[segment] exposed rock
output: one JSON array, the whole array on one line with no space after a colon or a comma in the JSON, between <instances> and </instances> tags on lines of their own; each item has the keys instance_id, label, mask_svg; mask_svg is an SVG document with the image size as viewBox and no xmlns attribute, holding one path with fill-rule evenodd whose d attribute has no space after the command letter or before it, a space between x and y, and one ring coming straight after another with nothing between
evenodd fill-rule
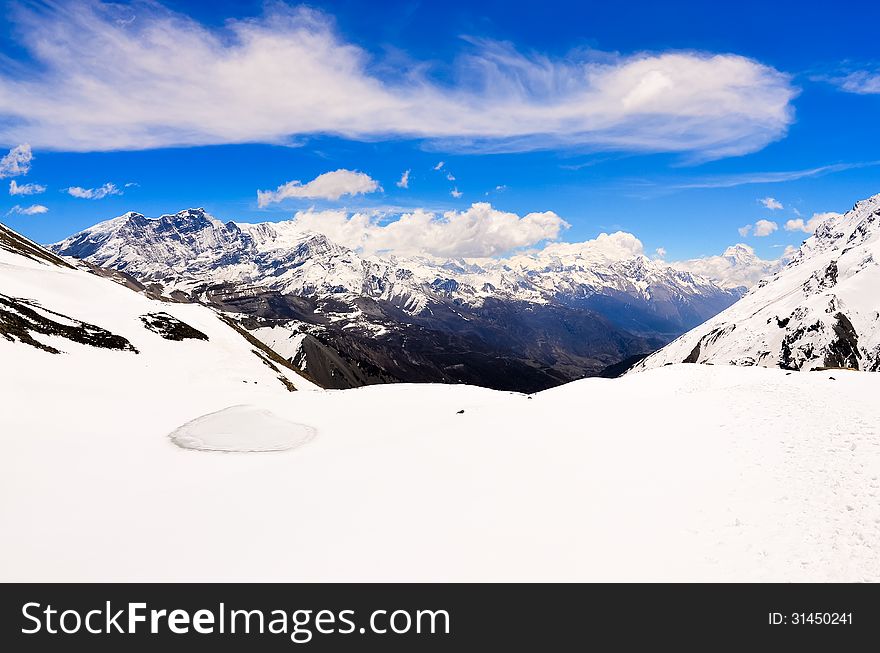
<instances>
[{"instance_id":1,"label":"exposed rock","mask_svg":"<svg viewBox=\"0 0 880 653\"><path fill-rule=\"evenodd\" d=\"M125 338L111 333L105 329L44 308L33 302L0 294L0 335L11 341L18 341L53 354L62 353L58 349L41 341L32 334L37 334L60 337L70 341L94 347L138 353L136 348Z\"/></svg>"},{"instance_id":2,"label":"exposed rock","mask_svg":"<svg viewBox=\"0 0 880 653\"><path fill-rule=\"evenodd\" d=\"M204 340L208 341L208 336L196 329L165 312L148 313L140 317L146 328L155 333L168 340L179 341L190 339Z\"/></svg>"}]
</instances>

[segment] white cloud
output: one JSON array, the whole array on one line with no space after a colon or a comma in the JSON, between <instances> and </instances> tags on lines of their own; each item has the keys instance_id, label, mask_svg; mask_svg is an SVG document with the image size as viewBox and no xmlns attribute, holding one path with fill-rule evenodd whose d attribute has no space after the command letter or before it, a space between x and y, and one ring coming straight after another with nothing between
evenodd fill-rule
<instances>
[{"instance_id":1,"label":"white cloud","mask_svg":"<svg viewBox=\"0 0 880 653\"><path fill-rule=\"evenodd\" d=\"M738 228L739 235L742 237L747 237L752 231L754 225L748 224Z\"/></svg>"},{"instance_id":2,"label":"white cloud","mask_svg":"<svg viewBox=\"0 0 880 653\"><path fill-rule=\"evenodd\" d=\"M66 192L73 197L84 199L98 200L110 196L124 194L114 183L108 182L97 188L85 188L77 186L73 186L66 189Z\"/></svg>"},{"instance_id":3,"label":"white cloud","mask_svg":"<svg viewBox=\"0 0 880 653\"><path fill-rule=\"evenodd\" d=\"M31 147L28 143L24 143L9 150L7 154L0 158L0 178L6 178L26 175L29 172L33 158ZM0 117L3 113L2 106L3 99L0 97ZM2 89L2 77L0 77L0 89ZM2 133L2 128L0 128L0 133Z\"/></svg>"},{"instance_id":4,"label":"white cloud","mask_svg":"<svg viewBox=\"0 0 880 653\"><path fill-rule=\"evenodd\" d=\"M644 248L642 242L631 233L619 231L611 234L601 233L594 239L581 242L570 243L562 242L549 244L537 254L542 257L550 256L562 258L573 257L600 258L610 260L625 260L644 255Z\"/></svg>"},{"instance_id":5,"label":"white cloud","mask_svg":"<svg viewBox=\"0 0 880 653\"><path fill-rule=\"evenodd\" d=\"M766 237L778 230L778 223L764 219L756 221L753 232L754 236L759 237Z\"/></svg>"},{"instance_id":6,"label":"white cloud","mask_svg":"<svg viewBox=\"0 0 880 653\"><path fill-rule=\"evenodd\" d=\"M46 191L46 186L34 183L19 185L14 179L10 181L9 190L9 194L13 196L20 195L31 195L40 194Z\"/></svg>"},{"instance_id":7,"label":"white cloud","mask_svg":"<svg viewBox=\"0 0 880 653\"><path fill-rule=\"evenodd\" d=\"M447 173L446 178L448 181L452 182L456 181L456 177L451 173Z\"/></svg>"},{"instance_id":8,"label":"white cloud","mask_svg":"<svg viewBox=\"0 0 880 653\"><path fill-rule=\"evenodd\" d=\"M381 189L377 181L364 173L343 169L324 173L304 185L299 181L291 181L281 185L274 191L257 191L258 201L258 206L262 207L290 198L337 200L344 195L354 195L370 193Z\"/></svg>"},{"instance_id":9,"label":"white cloud","mask_svg":"<svg viewBox=\"0 0 880 653\"><path fill-rule=\"evenodd\" d=\"M770 210L780 210L784 208L784 207L779 201L772 197L766 197L758 201L766 208Z\"/></svg>"},{"instance_id":10,"label":"white cloud","mask_svg":"<svg viewBox=\"0 0 880 653\"><path fill-rule=\"evenodd\" d=\"M724 288L751 287L762 278L779 270L790 255L787 250L782 259L773 260L765 260L758 257L751 246L741 243L727 248L721 256L708 256L700 258L670 263L674 268L703 276L712 280Z\"/></svg>"},{"instance_id":11,"label":"white cloud","mask_svg":"<svg viewBox=\"0 0 880 653\"><path fill-rule=\"evenodd\" d=\"M487 203L476 203L464 211L449 211L440 215L420 209L402 215L389 223L381 213L350 213L344 210L315 211L311 210L297 212L293 218L296 228L325 234L330 239L343 245L369 253L389 252L400 256L423 255L454 258L463 257L487 257L496 256L558 238L561 232L570 225L553 212L531 213L521 217L516 214L499 211Z\"/></svg>"},{"instance_id":12,"label":"white cloud","mask_svg":"<svg viewBox=\"0 0 880 653\"><path fill-rule=\"evenodd\" d=\"M786 231L800 231L811 234L815 232L819 224L829 218L841 216L835 212L827 212L825 213L814 213L813 216L806 221L803 218L791 219L786 222L784 226Z\"/></svg>"},{"instance_id":13,"label":"white cloud","mask_svg":"<svg viewBox=\"0 0 880 653\"><path fill-rule=\"evenodd\" d=\"M665 257L667 253L666 249L662 247L658 247L655 251L656 258L657 257L661 259Z\"/></svg>"},{"instance_id":14,"label":"white cloud","mask_svg":"<svg viewBox=\"0 0 880 653\"><path fill-rule=\"evenodd\" d=\"M400 179L396 184L397 187L407 189L409 186L409 177L411 172L408 168L407 170L403 172Z\"/></svg>"},{"instance_id":15,"label":"white cloud","mask_svg":"<svg viewBox=\"0 0 880 653\"><path fill-rule=\"evenodd\" d=\"M452 197L457 199L461 197L463 193L458 190L457 188L453 188L450 193Z\"/></svg>"},{"instance_id":16,"label":"white cloud","mask_svg":"<svg viewBox=\"0 0 880 653\"><path fill-rule=\"evenodd\" d=\"M10 14L27 56L0 71L0 141L26 139L38 148L85 151L251 142L290 143L298 136L329 134L356 139L423 138L448 151L517 151L555 147L646 152L681 152L700 159L753 153L784 136L795 115L791 102L798 92L789 76L745 56L699 52L667 52L624 55L582 51L560 58L520 53L510 44L471 40L467 52L453 61L452 83L438 83L429 63L417 61L407 68L391 69L334 31L332 18L318 11L270 3L263 17L228 21L221 27L209 27L150 2L137 3L137 20L126 24L131 8L89 1L22 5Z\"/></svg>"},{"instance_id":17,"label":"white cloud","mask_svg":"<svg viewBox=\"0 0 880 653\"><path fill-rule=\"evenodd\" d=\"M844 91L857 94L880 94L880 70L861 70L848 73L842 77L838 77L828 80L840 87Z\"/></svg>"},{"instance_id":18,"label":"white cloud","mask_svg":"<svg viewBox=\"0 0 880 653\"><path fill-rule=\"evenodd\" d=\"M7 213L7 215L15 214L30 215L44 214L49 210L46 206L35 204L28 207L22 207L19 205L14 206Z\"/></svg>"},{"instance_id":19,"label":"white cloud","mask_svg":"<svg viewBox=\"0 0 880 653\"><path fill-rule=\"evenodd\" d=\"M445 163L444 161L440 161L432 168L436 171L440 170L444 167Z\"/></svg>"}]
</instances>

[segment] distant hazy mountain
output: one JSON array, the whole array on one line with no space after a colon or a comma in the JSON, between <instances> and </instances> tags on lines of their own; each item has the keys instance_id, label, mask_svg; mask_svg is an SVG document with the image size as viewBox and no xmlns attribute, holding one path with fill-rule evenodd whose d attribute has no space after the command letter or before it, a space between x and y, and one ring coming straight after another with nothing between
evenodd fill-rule
<instances>
[{"instance_id":1,"label":"distant hazy mountain","mask_svg":"<svg viewBox=\"0 0 880 653\"><path fill-rule=\"evenodd\" d=\"M758 257L749 245L740 243L727 248L722 255L706 257L673 263L669 264L676 269L688 271L711 279L722 288L748 290L762 279L773 274L781 269L788 260L784 257L778 260L765 260Z\"/></svg>"},{"instance_id":2,"label":"distant hazy mountain","mask_svg":"<svg viewBox=\"0 0 880 653\"><path fill-rule=\"evenodd\" d=\"M794 370L836 367L880 371L880 215L880 194L858 203L849 213L827 217L785 267L769 279L765 279L733 306L686 334L637 365L636 369L652 368L675 362L712 363L777 367Z\"/></svg>"},{"instance_id":3,"label":"distant hazy mountain","mask_svg":"<svg viewBox=\"0 0 880 653\"><path fill-rule=\"evenodd\" d=\"M318 380L331 388L391 381L467 382L499 388L533 391L592 374L624 359L653 350L732 304L743 291L722 287L704 277L654 261L627 247L625 233L608 236L607 248L556 243L534 254L520 254L507 259L451 260L364 255L334 243L322 234L302 231L294 222L243 224L218 221L200 208L154 218L132 212L96 225L51 247L54 252L125 272L156 291L181 300L202 302L237 315L256 336L277 343L286 330L289 358L318 375Z\"/></svg>"}]
</instances>

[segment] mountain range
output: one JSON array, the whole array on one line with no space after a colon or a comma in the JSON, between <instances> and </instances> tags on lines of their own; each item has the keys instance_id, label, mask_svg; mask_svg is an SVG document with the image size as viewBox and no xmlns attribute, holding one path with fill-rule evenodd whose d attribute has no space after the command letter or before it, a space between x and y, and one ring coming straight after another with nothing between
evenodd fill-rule
<instances>
[{"instance_id":1,"label":"mountain range","mask_svg":"<svg viewBox=\"0 0 880 653\"><path fill-rule=\"evenodd\" d=\"M324 387L341 388L395 381L469 383L499 389L535 391L601 372L607 367L646 355L734 303L746 289L736 284L718 282L642 255L633 236L617 232L583 244L555 243L538 252L520 253L505 259L442 260L437 258L363 254L335 243L321 233L301 230L293 221L253 224L222 222L199 208L153 218L132 212L98 224L51 246L54 253L118 272L160 298L209 305L236 320L254 336L281 352ZM733 252L748 257L748 251Z\"/></svg>"}]
</instances>

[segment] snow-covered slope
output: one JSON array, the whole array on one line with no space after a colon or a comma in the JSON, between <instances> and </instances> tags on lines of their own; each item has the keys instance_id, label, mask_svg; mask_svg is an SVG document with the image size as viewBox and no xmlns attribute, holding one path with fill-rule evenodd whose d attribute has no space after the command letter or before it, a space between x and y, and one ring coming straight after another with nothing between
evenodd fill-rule
<instances>
[{"instance_id":1,"label":"snow-covered slope","mask_svg":"<svg viewBox=\"0 0 880 653\"><path fill-rule=\"evenodd\" d=\"M292 388L315 388L314 384L286 365L284 359L224 321L216 312L204 306L157 301L109 279L75 267L6 228L0 226L0 350L4 381L12 384L29 375L60 380L53 392L101 398L113 384L144 400L143 411L155 410L170 396L179 394L194 404L206 405L253 392L258 386L283 396ZM21 415L45 409L55 410L58 394L39 393ZM101 422L101 410L90 414L97 424ZM3 396L7 399L14 395L10 389Z\"/></svg>"},{"instance_id":2,"label":"snow-covered slope","mask_svg":"<svg viewBox=\"0 0 880 653\"><path fill-rule=\"evenodd\" d=\"M623 246L599 248L565 244L552 245L538 253L517 255L508 259L439 260L420 257L405 258L366 256L335 244L322 234L301 231L294 221L256 224L222 223L198 208L152 219L133 212L93 226L52 246L53 251L130 273L142 281L161 282L168 291L178 290L189 293L202 284L226 281L302 296L367 297L389 301L411 315L429 312L432 301L454 301L477 307L487 298L542 303L555 301L578 302L594 296L625 297L657 306L658 315L689 321L716 312L715 305L728 305L740 295L721 288L706 278L652 260ZM626 237L625 233L606 236L608 241Z\"/></svg>"},{"instance_id":3,"label":"snow-covered slope","mask_svg":"<svg viewBox=\"0 0 880 653\"><path fill-rule=\"evenodd\" d=\"M39 351L42 362L0 372L0 444L0 522L3 528L0 580L253 581L880 581L880 404L880 376L842 372L802 375L767 369L678 365L617 379L588 379L530 396L451 385L387 385L340 391L279 393L272 384L217 384L211 394L161 384L156 377L102 375L101 358L86 370ZM313 439L285 452L223 453L181 449L168 438L180 425L243 402L274 415L276 425L291 421L316 430ZM212 434L234 435L235 422L216 421L214 433L196 432L208 443Z\"/></svg>"},{"instance_id":4,"label":"snow-covered slope","mask_svg":"<svg viewBox=\"0 0 880 653\"><path fill-rule=\"evenodd\" d=\"M733 306L679 338L637 365L634 371L680 362L767 366L795 370L808 370L823 367L841 367L880 372L880 194L858 203L846 214L828 217L801 247L789 264L771 278L763 281Z\"/></svg>"},{"instance_id":5,"label":"snow-covered slope","mask_svg":"<svg viewBox=\"0 0 880 653\"><path fill-rule=\"evenodd\" d=\"M302 389L310 386L292 370L283 369L207 307L156 301L106 278L77 269L5 229L0 234L0 448L0 522L3 530L0 581L211 581L234 580L299 581L557 581L670 580L879 581L880 524L880 376L842 372L802 375L767 369L677 365L612 380L590 378L530 396L460 385L394 384L342 391L289 392L279 375ZM286 342L282 330L263 334L296 354L308 338Z\"/></svg>"}]
</instances>

